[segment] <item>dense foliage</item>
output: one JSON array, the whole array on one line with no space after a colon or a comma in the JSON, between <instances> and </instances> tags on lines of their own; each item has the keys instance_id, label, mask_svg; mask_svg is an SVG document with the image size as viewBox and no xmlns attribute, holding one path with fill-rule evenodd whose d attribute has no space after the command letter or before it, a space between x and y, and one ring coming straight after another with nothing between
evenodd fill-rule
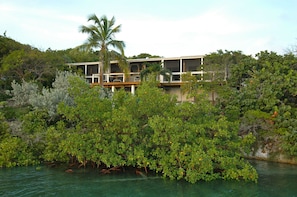
<instances>
[{"instance_id":1,"label":"dense foliage","mask_svg":"<svg viewBox=\"0 0 297 197\"><path fill-rule=\"evenodd\" d=\"M176 99L170 95L164 94L162 90L156 87L156 81L149 81L142 84L137 90L136 95L132 95L122 90L117 92L111 97L98 87L91 88L78 76L68 77L70 84L67 94L73 99L72 103L62 98L57 109L59 119L52 120L49 110L41 107L36 107L31 103L33 110L22 118L21 131L12 133L16 135L12 139L23 143L22 150L31 155L29 161L67 162L76 163L82 166L95 166L100 168L123 167L132 167L155 171L173 179L184 179L193 183L200 180L230 179L257 181L257 174L250 164L242 159L242 152L255 140L251 134L242 139L237 135L238 123L227 121L225 117L221 115L217 108L213 106L202 96L194 103L182 103L176 106ZM12 163L14 158L5 162L3 160L1 166L24 165L23 163ZM1 141L1 149L10 148L6 141ZM6 152L1 151L2 157L6 157ZM53 89L58 87L53 85Z\"/></svg>"},{"instance_id":2,"label":"dense foliage","mask_svg":"<svg viewBox=\"0 0 297 197\"><path fill-rule=\"evenodd\" d=\"M157 55L152 55L148 53L140 53L139 55L135 55L131 57L128 58L131 59L140 59L153 58L157 58L161 57Z\"/></svg>"},{"instance_id":3,"label":"dense foliage","mask_svg":"<svg viewBox=\"0 0 297 197\"><path fill-rule=\"evenodd\" d=\"M239 134L242 135L252 133L257 139L254 145L255 152L260 148L264 151L270 152L270 156L281 154L290 157L297 157L297 145L296 141L297 133L297 97L297 58L292 53L283 55L279 55L273 52L262 51L256 55L256 58L243 55L241 52L220 51L213 53L205 57L205 67L214 65L221 66L221 70L226 70L226 80L216 78L216 81L224 82L224 87L221 83L217 83L216 90L220 89L226 91L219 93L219 97L216 102L220 107L229 120L240 120L240 127ZM213 83L204 83L205 86L213 85Z\"/></svg>"},{"instance_id":4,"label":"dense foliage","mask_svg":"<svg viewBox=\"0 0 297 197\"><path fill-rule=\"evenodd\" d=\"M184 75L182 79L186 82L182 88L185 93L194 98L194 102L177 103L176 98L163 92L157 85L156 74L161 74L160 65L149 67L145 72L146 78L133 95L122 90L113 93L101 87L91 87L82 76L60 70L67 70L64 62L85 61L93 61L97 59L95 52L82 48L71 49L64 51L56 51L48 50L44 52L1 36L0 41L1 48L0 53L1 100L6 100L0 103L0 167L8 167L37 164L41 162L60 163L67 163L81 167L91 166L107 172L113 169L134 167L146 172L154 171L172 179L184 179L193 183L200 180L229 179L257 181L257 172L243 157L259 149L274 154L281 154L291 158L297 158L297 97L297 58L292 54L279 55L273 52L262 51L254 57L245 55L238 51L220 51L206 55L204 62L204 74L200 76ZM140 54L141 57L148 54Z\"/></svg>"},{"instance_id":5,"label":"dense foliage","mask_svg":"<svg viewBox=\"0 0 297 197\"><path fill-rule=\"evenodd\" d=\"M36 82L39 86L43 86L50 87L55 77L56 72L60 70L68 70L69 68L65 63L79 62L94 61L98 61L98 57L95 52L90 49L86 49L81 47L77 47L73 49L61 50L59 51L48 49L46 51L42 51L29 45L25 45L18 42L10 38L6 37L0 36L0 79L1 77L0 86L0 100L5 100L8 98L5 94L5 90L12 89L11 84L12 81L15 81L20 84L23 80L28 81L32 81Z\"/></svg>"}]
</instances>

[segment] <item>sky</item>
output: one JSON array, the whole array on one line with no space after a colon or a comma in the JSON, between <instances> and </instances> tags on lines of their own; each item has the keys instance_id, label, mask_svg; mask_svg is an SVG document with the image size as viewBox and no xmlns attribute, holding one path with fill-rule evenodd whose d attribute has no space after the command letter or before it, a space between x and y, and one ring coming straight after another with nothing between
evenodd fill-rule
<instances>
[{"instance_id":1,"label":"sky","mask_svg":"<svg viewBox=\"0 0 297 197\"><path fill-rule=\"evenodd\" d=\"M116 25L121 25L121 32L115 35L117 40L122 40L126 43L125 53L128 57L142 53L167 57L173 57L209 54L218 50L241 51L247 55L254 55L264 50L273 51L281 54L285 53L297 44L297 0L291 0L175 0L99 0L0 0L0 35L9 37L24 44L28 44L41 50L64 50L84 44L89 35L79 32L80 25L89 25L88 18L91 14L95 14L99 17L106 15L108 19L114 16L116 20Z\"/></svg>"}]
</instances>

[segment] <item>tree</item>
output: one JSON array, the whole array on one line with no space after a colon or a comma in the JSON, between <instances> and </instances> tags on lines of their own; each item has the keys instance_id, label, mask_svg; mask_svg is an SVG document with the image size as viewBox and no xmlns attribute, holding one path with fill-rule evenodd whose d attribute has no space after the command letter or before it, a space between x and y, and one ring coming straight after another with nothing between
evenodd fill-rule
<instances>
[{"instance_id":1,"label":"tree","mask_svg":"<svg viewBox=\"0 0 297 197\"><path fill-rule=\"evenodd\" d=\"M275 153L281 152L290 156L297 156L297 148L295 140L297 135L296 134L297 123L296 118L297 73L293 66L296 65L297 58L289 54L282 56L272 52L262 51L255 56L258 58L250 61L243 61L238 65L242 68L232 70L242 74L240 75L246 79L241 80L242 84L240 88L234 88L232 94L227 101L227 105L225 108L225 112L236 109L239 111L237 119L241 120L240 132L243 134L245 133L252 132L257 138L257 144L263 147L268 144L272 144L274 148L270 150L270 153L277 152Z\"/></svg>"},{"instance_id":2,"label":"tree","mask_svg":"<svg viewBox=\"0 0 297 197\"><path fill-rule=\"evenodd\" d=\"M92 62L99 61L98 57L97 52L92 49L88 48L83 48L79 46L78 47L72 48L66 50L58 51L59 55L63 57L64 61L68 63L83 62Z\"/></svg>"},{"instance_id":3,"label":"tree","mask_svg":"<svg viewBox=\"0 0 297 197\"><path fill-rule=\"evenodd\" d=\"M100 68L100 85L103 86L103 74L104 70L108 68L110 63L111 57L111 52L108 47L112 47L115 49L120 51L120 55L124 57L124 50L125 44L123 41L115 40L114 38L116 33L119 33L121 29L121 25L114 27L115 23L115 19L113 16L110 21L106 16L101 16L103 17L99 18L94 14L88 18L88 21L92 21L94 23L93 25L85 26L84 25L80 27L80 32L89 34L88 41L82 46L94 48L99 48L99 60L101 61ZM118 66L123 66L124 68L124 65L120 65Z\"/></svg>"},{"instance_id":4,"label":"tree","mask_svg":"<svg viewBox=\"0 0 297 197\"><path fill-rule=\"evenodd\" d=\"M8 55L12 52L16 50L26 50L32 48L28 45L24 45L10 38L3 36L0 35L0 63L4 57Z\"/></svg>"},{"instance_id":5,"label":"tree","mask_svg":"<svg viewBox=\"0 0 297 197\"><path fill-rule=\"evenodd\" d=\"M38 83L45 86L49 86L54 78L55 74L57 70L62 70L64 65L64 61L59 55L55 53L50 51L42 52L36 49L32 49L28 50L16 50L12 52L8 55L3 58L2 63L2 67L0 71L2 73L6 80L10 82L14 80L20 83L22 80L39 82Z\"/></svg>"},{"instance_id":6,"label":"tree","mask_svg":"<svg viewBox=\"0 0 297 197\"><path fill-rule=\"evenodd\" d=\"M139 55L135 55L131 57L128 58L134 59L138 59L153 58L157 58L161 57L157 55L153 55L146 53L140 53Z\"/></svg>"},{"instance_id":7,"label":"tree","mask_svg":"<svg viewBox=\"0 0 297 197\"><path fill-rule=\"evenodd\" d=\"M187 92L189 96L195 96L197 93L197 91L203 89L208 91L211 95L212 100L213 104L220 99L222 99L223 94L227 94L231 91L225 89L227 88L226 84L231 82L230 86L238 86L238 82L240 84L242 78L242 74L238 71L237 73L233 74L233 70L237 68L238 70L238 64L248 57L240 51L217 50L219 51L208 54L204 57L203 66L203 80L200 80L200 75L199 78L193 76L189 73L183 74L182 79L185 83L182 87L183 92ZM243 72L246 70L241 70L239 71ZM216 98L216 95L220 96Z\"/></svg>"},{"instance_id":8,"label":"tree","mask_svg":"<svg viewBox=\"0 0 297 197\"><path fill-rule=\"evenodd\" d=\"M203 70L205 73L203 76L204 80L210 80L217 83L225 82L232 83L229 85L234 86L239 86L246 76L243 76L242 73L246 71L247 67L240 66L241 62L250 60L252 58L249 56L244 55L241 51L232 51L224 50L226 51L218 50L217 52L211 53L207 55L204 57Z\"/></svg>"},{"instance_id":9,"label":"tree","mask_svg":"<svg viewBox=\"0 0 297 197\"><path fill-rule=\"evenodd\" d=\"M201 96L193 103L187 102L176 105L176 98L166 93L156 86L157 80L145 81L137 88L135 96L123 90L117 91L111 97L101 92L102 88L97 86L92 88L80 77L69 77L65 74L60 74L52 85L52 89L41 97L41 102L56 96L55 89L70 96L73 102L69 103L63 98L57 102L45 102L50 103L58 104L57 111L59 118L53 121L43 106L35 108L21 118L22 124L17 132L9 132L7 126L3 124L0 113L0 133L5 137L0 140L0 167L33 164L39 161L60 162L69 162L78 166L90 166L100 168L102 173L107 173L115 169L119 170L128 167L154 171L172 179L184 179L193 183L200 180L229 179L257 181L257 174L250 164L243 160L241 151L248 149L248 145L254 141L252 135L242 138L237 135L238 127L238 122L228 122L216 107L210 104L206 97ZM54 93L51 97L50 92Z\"/></svg>"},{"instance_id":10,"label":"tree","mask_svg":"<svg viewBox=\"0 0 297 197\"><path fill-rule=\"evenodd\" d=\"M141 80L145 79L150 75L156 79L161 75L167 80L169 81L172 73L169 69L163 68L160 63L145 63L145 67L140 73Z\"/></svg>"},{"instance_id":11,"label":"tree","mask_svg":"<svg viewBox=\"0 0 297 197\"><path fill-rule=\"evenodd\" d=\"M54 82L51 84L52 88L43 87L40 91L36 83L23 81L20 85L14 81L13 81L11 85L12 89L6 93L11 96L11 100L13 101L12 106L18 107L30 105L32 107L36 110L45 110L53 119L57 114L57 107L60 102L64 102L69 105L73 104L73 99L68 93L68 89L71 87L70 82L73 78L77 78L81 83L81 87L80 92L83 92L83 88L89 88L89 84L85 80L85 78L77 74L66 71L58 71L56 75Z\"/></svg>"}]
</instances>

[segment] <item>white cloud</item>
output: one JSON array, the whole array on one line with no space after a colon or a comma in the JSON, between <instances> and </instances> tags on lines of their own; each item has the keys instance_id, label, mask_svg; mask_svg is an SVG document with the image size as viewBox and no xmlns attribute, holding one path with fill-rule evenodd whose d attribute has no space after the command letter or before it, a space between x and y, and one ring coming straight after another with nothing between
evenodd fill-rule
<instances>
[{"instance_id":1,"label":"white cloud","mask_svg":"<svg viewBox=\"0 0 297 197\"><path fill-rule=\"evenodd\" d=\"M191 55L203 54L215 51L219 49L225 49L240 50L244 47L240 44L246 42L241 38L264 27L248 21L243 22L242 19L235 18L228 14L227 10L221 9L215 9L200 14L196 16L173 21L154 17L142 17L140 16L136 19L125 20L121 21L122 27L122 31L120 38L126 42L129 53L128 55L134 55L142 52L146 52L166 56Z\"/></svg>"},{"instance_id":2,"label":"white cloud","mask_svg":"<svg viewBox=\"0 0 297 197\"><path fill-rule=\"evenodd\" d=\"M6 19L10 20L1 20L2 27L7 31L7 36L11 37L25 44L29 44L33 46L44 50L48 48L57 49L65 49L69 48L74 47L82 43L85 38L85 36L79 33L79 25L83 24L87 20L83 17L72 14L69 14L61 12L55 10L51 10L44 8L16 7L16 6L1 4L0 8L1 12L0 17Z\"/></svg>"},{"instance_id":3,"label":"white cloud","mask_svg":"<svg viewBox=\"0 0 297 197\"><path fill-rule=\"evenodd\" d=\"M296 28L293 24L292 15L284 10L278 13L286 13L286 21L284 24L282 18L276 16L275 12L266 12L260 5L253 14L251 7L242 11L237 9L233 2L229 3L214 4L205 10L200 2L196 13L176 12L180 9L172 9L176 11L164 10L161 15L156 12L152 12L154 7L146 8L149 10L142 9L139 6L136 10L126 6L124 10L119 10L123 5L119 4L118 7L101 7L105 14L110 17L110 12L116 13L116 24L122 24L122 31L115 37L126 42L126 55L130 56L145 52L156 55L168 56L197 55L213 52L219 49L236 50L241 50L245 53L253 54L263 50L271 50L279 52L283 52L282 45L288 44L288 37L292 36L292 42L295 41L292 33L287 32L296 32ZM50 8L44 6L32 6L25 4L21 5L10 2L0 3L0 33L7 30L7 35L16 40L44 49L50 48L55 49L66 49L82 44L88 36L79 32L79 26L87 23L87 13L92 13L92 9L99 6L98 2L90 7L84 4L84 8L69 9L66 7L52 9L61 4L54 5ZM241 8L248 8L249 4L246 2L241 5ZM168 8L167 4L164 8ZM291 21L287 19L291 17Z\"/></svg>"}]
</instances>

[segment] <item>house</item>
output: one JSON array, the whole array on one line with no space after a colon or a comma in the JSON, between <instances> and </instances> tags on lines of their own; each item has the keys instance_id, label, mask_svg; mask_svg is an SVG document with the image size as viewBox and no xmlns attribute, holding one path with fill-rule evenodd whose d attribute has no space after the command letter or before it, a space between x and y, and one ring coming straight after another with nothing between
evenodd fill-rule
<instances>
[{"instance_id":1,"label":"house","mask_svg":"<svg viewBox=\"0 0 297 197\"><path fill-rule=\"evenodd\" d=\"M129 72L126 76L120 68L117 61L111 61L109 67L104 74L103 83L104 87L111 88L112 92L117 88L124 88L130 91L134 95L135 90L140 83L140 72L144 67L148 63L158 63L163 67L170 70L172 73L169 80L165 79L162 75L158 76L158 80L160 81L160 85L167 93L176 95L178 101L183 101L188 100L187 96L182 94L181 90L182 80L182 74L189 72L193 75L196 75L197 80L205 80L204 76L206 73L203 68L203 58L202 54L197 56L187 56L167 58L162 57L158 58L131 59L127 60L129 64ZM68 65L73 66L84 73L88 82L93 85L99 85L99 74L100 70L99 66L100 62L82 62L78 63L72 63Z\"/></svg>"}]
</instances>

